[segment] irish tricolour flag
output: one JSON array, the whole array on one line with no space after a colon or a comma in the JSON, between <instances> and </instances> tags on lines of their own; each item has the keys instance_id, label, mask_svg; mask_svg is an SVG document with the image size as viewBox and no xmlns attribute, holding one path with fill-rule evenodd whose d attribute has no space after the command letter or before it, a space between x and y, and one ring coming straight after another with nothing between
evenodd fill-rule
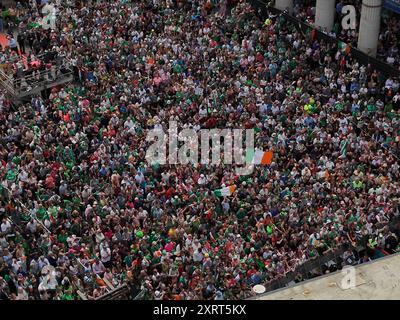
<instances>
[{"instance_id":1,"label":"irish tricolour flag","mask_svg":"<svg viewBox=\"0 0 400 320\"><path fill-rule=\"evenodd\" d=\"M246 163L248 164L263 165L267 165L271 164L273 156L273 152L271 151L253 150L248 150L246 154Z\"/></svg>"},{"instance_id":2,"label":"irish tricolour flag","mask_svg":"<svg viewBox=\"0 0 400 320\"><path fill-rule=\"evenodd\" d=\"M236 190L236 186L234 185L231 186L222 188L214 191L214 194L219 197L224 197L232 195L235 191Z\"/></svg>"},{"instance_id":3,"label":"irish tricolour flag","mask_svg":"<svg viewBox=\"0 0 400 320\"><path fill-rule=\"evenodd\" d=\"M350 53L351 49L349 45L348 44L341 41L339 41L338 46L341 52L348 54Z\"/></svg>"}]
</instances>

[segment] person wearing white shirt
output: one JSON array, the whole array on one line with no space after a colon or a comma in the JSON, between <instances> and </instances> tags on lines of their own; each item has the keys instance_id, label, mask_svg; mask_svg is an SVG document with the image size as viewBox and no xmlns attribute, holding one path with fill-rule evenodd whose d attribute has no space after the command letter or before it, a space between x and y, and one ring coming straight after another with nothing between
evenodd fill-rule
<instances>
[{"instance_id":1,"label":"person wearing white shirt","mask_svg":"<svg viewBox=\"0 0 400 320\"><path fill-rule=\"evenodd\" d=\"M11 231L11 225L9 221L5 218L4 218L2 223L1 226L1 232L4 233L9 233L7 232Z\"/></svg>"},{"instance_id":2,"label":"person wearing white shirt","mask_svg":"<svg viewBox=\"0 0 400 320\"><path fill-rule=\"evenodd\" d=\"M25 170L21 170L21 171L18 176L19 180L23 182L27 182L28 180L28 174Z\"/></svg>"},{"instance_id":3,"label":"person wearing white shirt","mask_svg":"<svg viewBox=\"0 0 400 320\"><path fill-rule=\"evenodd\" d=\"M198 182L199 185L205 185L207 183L207 179L204 174L201 174L197 182Z\"/></svg>"},{"instance_id":4,"label":"person wearing white shirt","mask_svg":"<svg viewBox=\"0 0 400 320\"><path fill-rule=\"evenodd\" d=\"M98 258L97 257L95 261L92 265L92 269L93 271L96 275L100 274L100 275L104 273L106 269L105 268L105 267L101 261L100 262Z\"/></svg>"},{"instance_id":5,"label":"person wearing white shirt","mask_svg":"<svg viewBox=\"0 0 400 320\"><path fill-rule=\"evenodd\" d=\"M204 117L207 116L207 108L204 106L200 106L199 111L199 113L200 117Z\"/></svg>"},{"instance_id":6,"label":"person wearing white shirt","mask_svg":"<svg viewBox=\"0 0 400 320\"><path fill-rule=\"evenodd\" d=\"M161 174L163 182L167 182L169 181L170 173L168 172L165 172L161 173Z\"/></svg>"},{"instance_id":7,"label":"person wearing white shirt","mask_svg":"<svg viewBox=\"0 0 400 320\"><path fill-rule=\"evenodd\" d=\"M28 223L26 227L27 230L31 233L35 233L37 229L37 224L36 220L32 219L28 222Z\"/></svg>"},{"instance_id":8,"label":"person wearing white shirt","mask_svg":"<svg viewBox=\"0 0 400 320\"><path fill-rule=\"evenodd\" d=\"M385 83L385 88L387 89L391 89L393 85L393 80L390 78L388 78Z\"/></svg>"},{"instance_id":9,"label":"person wearing white shirt","mask_svg":"<svg viewBox=\"0 0 400 320\"><path fill-rule=\"evenodd\" d=\"M101 261L106 268L110 267L111 263L111 251L108 244L104 241L100 244L100 251Z\"/></svg>"},{"instance_id":10,"label":"person wearing white shirt","mask_svg":"<svg viewBox=\"0 0 400 320\"><path fill-rule=\"evenodd\" d=\"M38 264L39 270L41 270L46 266L51 264L49 262L48 259L43 256L41 256L40 258L39 256Z\"/></svg>"},{"instance_id":11,"label":"person wearing white shirt","mask_svg":"<svg viewBox=\"0 0 400 320\"><path fill-rule=\"evenodd\" d=\"M135 178L136 182L140 184L141 183L144 181L144 176L142 172L140 171L139 170L135 176Z\"/></svg>"},{"instance_id":12,"label":"person wearing white shirt","mask_svg":"<svg viewBox=\"0 0 400 320\"><path fill-rule=\"evenodd\" d=\"M16 300L28 300L29 297L27 292L26 291L23 287L19 287L18 290L18 294L16 298Z\"/></svg>"}]
</instances>

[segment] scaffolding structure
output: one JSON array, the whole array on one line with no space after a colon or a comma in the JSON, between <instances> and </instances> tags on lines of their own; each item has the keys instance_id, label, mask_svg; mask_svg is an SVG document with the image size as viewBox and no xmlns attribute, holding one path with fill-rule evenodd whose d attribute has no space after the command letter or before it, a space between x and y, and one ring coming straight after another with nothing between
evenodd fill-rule
<instances>
[{"instance_id":1,"label":"scaffolding structure","mask_svg":"<svg viewBox=\"0 0 400 320\"><path fill-rule=\"evenodd\" d=\"M30 75L21 77L16 79L13 77L5 73L4 70L0 69L0 86L11 99L16 102L21 101L30 96L40 94L44 90L59 86L73 81L73 71L69 67L58 66L51 69L46 70Z\"/></svg>"}]
</instances>

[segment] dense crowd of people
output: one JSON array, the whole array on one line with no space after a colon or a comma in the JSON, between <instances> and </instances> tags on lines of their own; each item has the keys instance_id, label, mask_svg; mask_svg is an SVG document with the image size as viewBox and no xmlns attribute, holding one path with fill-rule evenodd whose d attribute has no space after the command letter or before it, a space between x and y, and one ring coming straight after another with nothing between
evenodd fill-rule
<instances>
[{"instance_id":1,"label":"dense crowd of people","mask_svg":"<svg viewBox=\"0 0 400 320\"><path fill-rule=\"evenodd\" d=\"M353 0L351 1L341 0L336 2L336 10L334 26L332 30L322 30L327 34L357 48L359 23L361 16L362 0ZM400 16L396 13L384 8L382 14L380 31L377 56L378 59L387 63L400 70L400 54L399 50L400 44ZM294 0L294 15L300 19L312 25L315 23L316 5L316 0ZM346 5L352 5L355 7L356 17L356 21L355 29L344 30L342 27L342 20L345 16L342 12L342 8Z\"/></svg>"},{"instance_id":2,"label":"dense crowd of people","mask_svg":"<svg viewBox=\"0 0 400 320\"><path fill-rule=\"evenodd\" d=\"M6 74L15 90L23 90L30 91L36 84L57 79L60 75L68 72L68 62L63 55L63 52L59 52L50 46L51 41L50 38L55 34L51 32L42 32L43 17L39 13L40 11L31 6L22 6L19 2L17 9L4 11L9 13L5 17L0 19L4 19L5 25L6 37L8 44L0 54L0 69ZM15 25L19 26L15 35ZM12 15L8 12L12 10Z\"/></svg>"},{"instance_id":3,"label":"dense crowd of people","mask_svg":"<svg viewBox=\"0 0 400 320\"><path fill-rule=\"evenodd\" d=\"M74 68L75 82L52 90L49 96L33 96L30 102L17 107L3 94L0 98L0 295L2 299L81 299L80 292L90 299L99 298L110 286L117 287L128 282L137 285L144 293L143 298L160 300L213 299L217 300L246 298L254 295L251 287L278 279L307 261L343 246L365 248L361 257L356 257L351 249L347 250L340 267L397 252L400 234L394 223L399 215L400 82L397 78L385 77L369 65L362 65L335 45L316 40L300 32L281 16L260 17L246 1L206 0L154 0L142 1L66 1L58 5L57 27L54 31L37 28L35 32L49 40L48 46L62 54ZM257 147L275 152L270 166L258 166L249 176L237 176L234 166L178 165L148 165L145 156L150 142L146 140L148 131L160 126L167 133L170 119L177 121L179 128L254 128ZM231 196L219 197L213 191L233 184L237 189Z\"/></svg>"}]
</instances>

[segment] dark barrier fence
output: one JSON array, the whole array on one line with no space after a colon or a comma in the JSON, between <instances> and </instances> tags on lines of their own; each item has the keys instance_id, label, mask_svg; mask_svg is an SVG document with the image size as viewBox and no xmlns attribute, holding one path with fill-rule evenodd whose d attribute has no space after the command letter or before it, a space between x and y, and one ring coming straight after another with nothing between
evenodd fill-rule
<instances>
[{"instance_id":1,"label":"dark barrier fence","mask_svg":"<svg viewBox=\"0 0 400 320\"><path fill-rule=\"evenodd\" d=\"M344 247L334 250L330 251L323 255L307 261L298 267L293 271L286 273L284 277L277 279L265 284L266 292L268 292L283 288L295 282L297 277L301 275L301 280L308 280L323 274L327 268L328 270L327 263L331 261L339 268L341 268L342 262L342 254L346 251Z\"/></svg>"},{"instance_id":2,"label":"dark barrier fence","mask_svg":"<svg viewBox=\"0 0 400 320\"><path fill-rule=\"evenodd\" d=\"M293 23L300 30L305 33L311 30L315 30L317 39L321 39L325 41L338 44L340 40L332 37L318 30L314 26L300 20L299 19L269 5L270 4L260 0L247 0L259 14L260 14L262 18L267 18L270 13L277 15L282 15L287 20ZM400 70L397 69L382 61L370 56L351 46L350 47L351 51L351 55L356 59L362 64L366 65L370 64L373 68L379 71L386 76L396 77L400 76Z\"/></svg>"},{"instance_id":3,"label":"dark barrier fence","mask_svg":"<svg viewBox=\"0 0 400 320\"><path fill-rule=\"evenodd\" d=\"M97 300L129 300L130 298L130 289L127 284L125 284L121 286L96 299Z\"/></svg>"}]
</instances>

